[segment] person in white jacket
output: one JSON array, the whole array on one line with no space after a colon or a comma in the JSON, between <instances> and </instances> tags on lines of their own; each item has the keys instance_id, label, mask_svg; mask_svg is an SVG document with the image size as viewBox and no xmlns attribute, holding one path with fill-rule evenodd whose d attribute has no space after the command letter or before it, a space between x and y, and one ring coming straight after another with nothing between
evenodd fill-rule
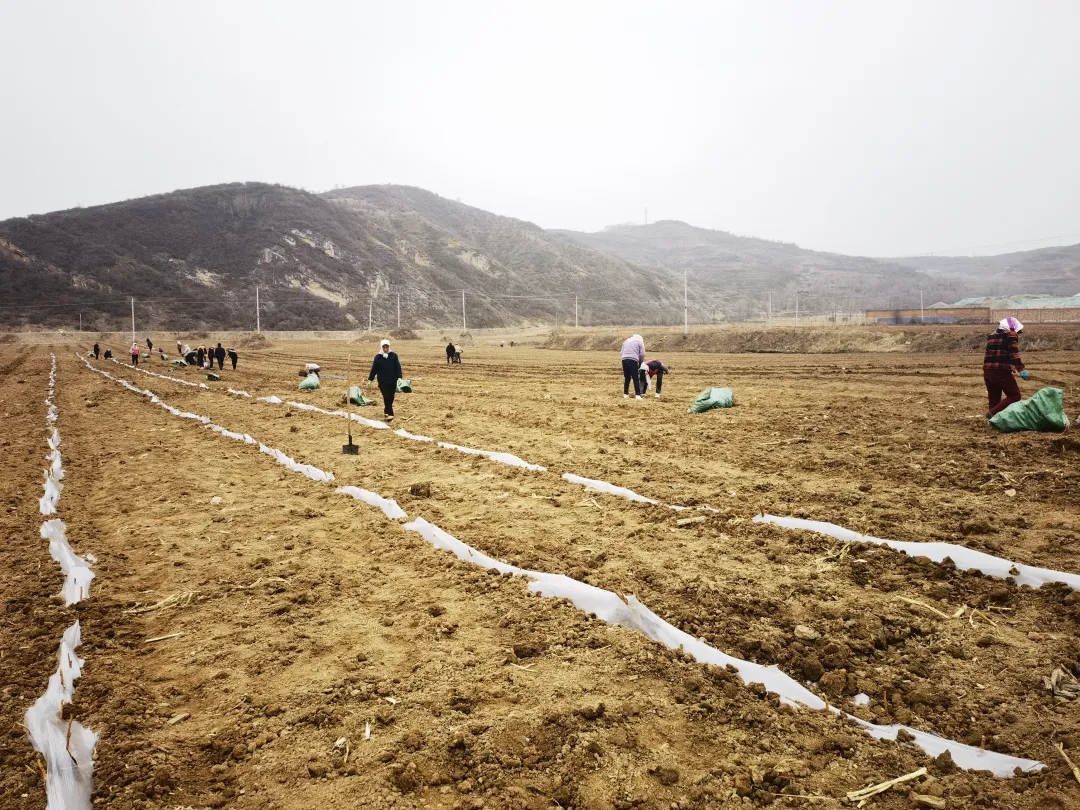
<instances>
[{"instance_id":1,"label":"person in white jacket","mask_svg":"<svg viewBox=\"0 0 1080 810\"><path fill-rule=\"evenodd\" d=\"M624 378L624 398L629 398L629 387L632 381L635 391L635 399L639 400L643 397L638 372L640 365L645 362L645 347L643 339L640 335L634 334L623 343L621 351L621 359Z\"/></svg>"}]
</instances>

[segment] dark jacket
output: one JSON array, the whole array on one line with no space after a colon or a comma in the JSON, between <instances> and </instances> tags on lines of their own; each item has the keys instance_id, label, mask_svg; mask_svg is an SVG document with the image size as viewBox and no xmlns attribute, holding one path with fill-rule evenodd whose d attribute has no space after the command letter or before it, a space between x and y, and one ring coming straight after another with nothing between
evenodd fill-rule
<instances>
[{"instance_id":1,"label":"dark jacket","mask_svg":"<svg viewBox=\"0 0 1080 810\"><path fill-rule=\"evenodd\" d=\"M1010 330L999 330L987 337L984 359L984 371L993 370L1012 370L1023 371L1025 367L1019 354L1017 333Z\"/></svg>"},{"instance_id":2,"label":"dark jacket","mask_svg":"<svg viewBox=\"0 0 1080 810\"><path fill-rule=\"evenodd\" d=\"M226 350L219 344L214 351L216 359L220 361L224 360L226 356Z\"/></svg>"},{"instance_id":3,"label":"dark jacket","mask_svg":"<svg viewBox=\"0 0 1080 810\"><path fill-rule=\"evenodd\" d=\"M385 358L381 353L375 355L368 379L370 381L377 377L380 388L396 386L397 380L402 378L402 368L396 352L390 351Z\"/></svg>"}]
</instances>

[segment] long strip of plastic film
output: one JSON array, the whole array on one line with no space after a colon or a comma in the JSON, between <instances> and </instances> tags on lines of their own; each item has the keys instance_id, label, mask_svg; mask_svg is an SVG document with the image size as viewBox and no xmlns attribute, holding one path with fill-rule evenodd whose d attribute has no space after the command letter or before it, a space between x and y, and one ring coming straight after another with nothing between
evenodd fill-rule
<instances>
[{"instance_id":1,"label":"long strip of plastic film","mask_svg":"<svg viewBox=\"0 0 1080 810\"><path fill-rule=\"evenodd\" d=\"M458 558L485 568L529 579L529 589L546 597L566 598L583 611L610 623L633 629L672 649L681 649L703 663L736 668L744 683L760 682L791 706L840 711L774 666L762 666L730 656L687 634L657 616L633 596L628 596L625 601L613 592L561 575L522 569L487 556L422 518L418 518L404 525L405 529L418 534L434 547L450 551ZM881 726L846 715L875 738L895 739L901 728L913 736L915 744L934 757L948 750L958 767L970 770L988 770L999 776L1010 776L1018 769L1026 773L1046 767L1041 762L985 750L900 725ZM374 493L354 487L341 487L336 491L380 508L389 518L398 519L406 515L397 504Z\"/></svg>"},{"instance_id":2,"label":"long strip of plastic film","mask_svg":"<svg viewBox=\"0 0 1080 810\"><path fill-rule=\"evenodd\" d=\"M74 653L81 641L80 626L78 620L64 632L59 648L57 669L50 677L46 691L26 712L24 719L33 747L45 760L46 778L47 810L90 810L93 781L93 752L99 736L77 721L62 719L63 705L73 701L76 680L81 674L84 662Z\"/></svg>"},{"instance_id":3,"label":"long strip of plastic film","mask_svg":"<svg viewBox=\"0 0 1080 810\"><path fill-rule=\"evenodd\" d=\"M845 540L858 539L887 546L914 556L922 556L939 563L949 556L962 569L973 568L989 576L1013 580L1019 585L1027 584L1036 587L1045 582L1062 582L1075 589L1080 589L1080 575L1024 565L948 543L918 543L886 540L858 534L832 524L766 515L755 517L755 522L773 523L791 528L807 528ZM601 480L588 478L572 473L562 473L562 479L594 491L646 505L660 505L659 501L642 495L630 489ZM467 454L485 457L493 461L536 472L547 472L546 467L528 462L510 453L470 448L439 440L437 446ZM346 411L329 411L314 405L292 401L286 402L275 396L257 398L269 404L283 404L302 410L333 417L348 418ZM691 506L668 504L667 508L679 512L692 510L716 513L721 511L709 505ZM390 427L384 423L352 414L352 420L370 428L384 430ZM414 441L433 442L431 437L412 434L401 428L392 433ZM230 394L251 398L247 392L229 389ZM1021 572L1018 576L1008 573L1014 566Z\"/></svg>"},{"instance_id":4,"label":"long strip of plastic film","mask_svg":"<svg viewBox=\"0 0 1080 810\"><path fill-rule=\"evenodd\" d=\"M50 677L45 693L25 712L24 721L33 748L41 754L45 763L47 810L90 810L93 782L93 753L99 736L75 720L65 721L62 716L63 704L72 702L76 681L85 662L74 653L81 640L80 625L77 621L64 632L59 646L57 669ZM66 578L60 592L67 606L88 598L93 575L87 561L74 553L67 541L65 523L55 517L42 522L40 536L49 541L50 555L60 566ZM55 426L60 414L54 401L56 377L56 357L52 354L48 386L46 422L50 429L47 440L49 468L45 472L45 493L39 503L41 513L47 516L56 513L64 476L59 430Z\"/></svg>"},{"instance_id":5,"label":"long strip of plastic film","mask_svg":"<svg viewBox=\"0 0 1080 810\"><path fill-rule=\"evenodd\" d=\"M773 523L790 528L806 528L846 540L857 539L886 546L913 556L922 556L939 563L949 556L960 569L976 569L989 576L1013 580L1016 584L1037 587L1045 582L1062 582L1080 591L1080 575L1025 565L948 543L919 543L885 540L858 533L827 523L766 515L755 517L755 522ZM562 479L601 493L648 505L656 505L660 502L626 488L600 480L587 478L571 473L563 473ZM440 441L437 446L469 454L482 456L494 461L532 471L545 472L547 468L526 461L508 453L475 449ZM345 411L329 411L310 404L291 401L286 403L276 397L258 398L272 404L286 404L292 407L334 417L349 417ZM351 419L365 426L377 429L388 429L388 425L353 414ZM691 507L671 504L668 508L678 511L694 510L713 512L719 511L711 506ZM427 442L434 441L429 437L415 435L399 429L393 433L408 439ZM1009 573L1013 566L1019 570L1018 576Z\"/></svg>"},{"instance_id":6,"label":"long strip of plastic film","mask_svg":"<svg viewBox=\"0 0 1080 810\"><path fill-rule=\"evenodd\" d=\"M818 696L773 666L765 666L745 661L726 654L676 628L653 613L632 595L624 601L615 593L560 575L522 569L488 557L422 518L418 518L404 525L405 529L419 534L434 547L449 551L462 560L503 573L529 578L529 590L546 597L567 599L581 610L606 622L635 630L672 649L681 649L702 663L735 668L745 684L759 682L789 705L819 710L827 708L839 712ZM915 744L932 756L949 751L957 767L969 770L988 770L999 776L1011 776L1017 768L1024 772L1039 770L1045 767L1041 762L985 750L900 725L880 726L846 714L873 737L893 740L902 729L913 735Z\"/></svg>"},{"instance_id":7,"label":"long strip of plastic film","mask_svg":"<svg viewBox=\"0 0 1080 810\"><path fill-rule=\"evenodd\" d=\"M110 358L111 362L122 367L131 369L137 372L145 374L181 384L186 386L204 389L209 389L209 386L201 382L198 383L154 372L135 366L126 366L115 358Z\"/></svg>"},{"instance_id":8,"label":"long strip of plastic film","mask_svg":"<svg viewBox=\"0 0 1080 810\"><path fill-rule=\"evenodd\" d=\"M1026 565L954 544L941 542L918 542L889 540L862 534L831 523L765 514L753 517L754 522L777 525L784 528L810 531L829 536L845 542L863 542L887 547L914 557L923 557L939 564L949 557L959 570L976 570L987 576L1011 580L1020 586L1026 585L1036 589L1047 583L1063 583L1075 590L1080 590L1080 575Z\"/></svg>"}]
</instances>

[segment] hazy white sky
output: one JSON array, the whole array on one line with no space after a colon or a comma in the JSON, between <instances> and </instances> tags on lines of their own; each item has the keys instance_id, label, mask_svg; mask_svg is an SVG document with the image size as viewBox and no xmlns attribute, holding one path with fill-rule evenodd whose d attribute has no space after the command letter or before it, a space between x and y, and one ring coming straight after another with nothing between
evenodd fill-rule
<instances>
[{"instance_id":1,"label":"hazy white sky","mask_svg":"<svg viewBox=\"0 0 1080 810\"><path fill-rule=\"evenodd\" d=\"M1058 242L1018 242L1063 234L1080 242L1080 13L1077 1L787 2L412 2L27 2L0 0L0 122L0 219L214 183L260 179L322 190L338 185L403 182L547 227L595 230L611 223L665 218L849 253L892 255L1002 244L994 253Z\"/></svg>"}]
</instances>

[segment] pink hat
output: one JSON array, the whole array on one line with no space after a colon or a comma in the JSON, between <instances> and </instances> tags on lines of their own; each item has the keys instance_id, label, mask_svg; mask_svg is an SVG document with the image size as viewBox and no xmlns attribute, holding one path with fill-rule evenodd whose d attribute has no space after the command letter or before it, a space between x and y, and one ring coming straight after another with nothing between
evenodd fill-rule
<instances>
[{"instance_id":1,"label":"pink hat","mask_svg":"<svg viewBox=\"0 0 1080 810\"><path fill-rule=\"evenodd\" d=\"M1011 316L1008 316L1000 321L998 328L1007 330L1019 333L1024 327L1017 319Z\"/></svg>"}]
</instances>

